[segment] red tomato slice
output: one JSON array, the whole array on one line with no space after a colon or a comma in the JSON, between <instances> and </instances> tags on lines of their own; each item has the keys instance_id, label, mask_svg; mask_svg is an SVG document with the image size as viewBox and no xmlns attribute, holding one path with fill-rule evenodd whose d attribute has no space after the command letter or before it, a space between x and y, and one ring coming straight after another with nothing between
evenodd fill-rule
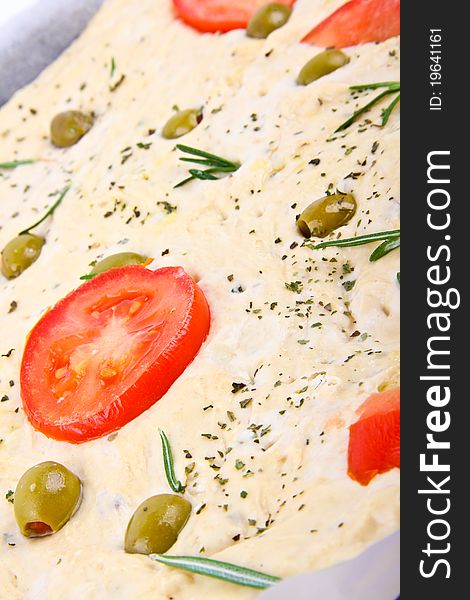
<instances>
[{"instance_id":1,"label":"red tomato slice","mask_svg":"<svg viewBox=\"0 0 470 600\"><path fill-rule=\"evenodd\" d=\"M21 367L21 391L25 411L32 425L49 437L70 442L80 443L103 436L118 429L142 413L160 399L193 359L207 335L210 323L209 307L202 291L181 267L171 267L150 271L140 265L112 269L87 282L60 301L42 317L30 334L26 344Z\"/></svg>"},{"instance_id":2,"label":"red tomato slice","mask_svg":"<svg viewBox=\"0 0 470 600\"><path fill-rule=\"evenodd\" d=\"M358 421L350 426L350 432L348 454L348 475L362 485L366 485L378 474L386 472L395 467L400 467L400 388L396 388L390 391L374 394L365 401L358 411L361 415Z\"/></svg>"},{"instance_id":3,"label":"red tomato slice","mask_svg":"<svg viewBox=\"0 0 470 600\"><path fill-rule=\"evenodd\" d=\"M332 47L341 48L371 42L380 42L400 34L400 0L351 0L345 4L314 28L302 41L321 47Z\"/></svg>"},{"instance_id":4,"label":"red tomato slice","mask_svg":"<svg viewBox=\"0 0 470 600\"><path fill-rule=\"evenodd\" d=\"M173 0L176 11L180 18L187 24L202 32L226 32L235 29L245 28L254 12L262 6L271 2L271 0ZM290 6L294 4L295 0L276 0L276 2Z\"/></svg>"}]
</instances>

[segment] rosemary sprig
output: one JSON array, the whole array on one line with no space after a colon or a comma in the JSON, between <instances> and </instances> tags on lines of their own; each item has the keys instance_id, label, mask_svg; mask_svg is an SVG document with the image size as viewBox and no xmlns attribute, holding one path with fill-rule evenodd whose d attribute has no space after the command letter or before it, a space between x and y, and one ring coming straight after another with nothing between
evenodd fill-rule
<instances>
[{"instance_id":1,"label":"rosemary sprig","mask_svg":"<svg viewBox=\"0 0 470 600\"><path fill-rule=\"evenodd\" d=\"M159 430L160 435L162 443L163 458L165 470L166 475L168 483L171 489L176 493L184 493L185 488L177 478L174 472L174 468L173 457L170 444L168 438L163 430Z\"/></svg>"},{"instance_id":2,"label":"rosemary sprig","mask_svg":"<svg viewBox=\"0 0 470 600\"><path fill-rule=\"evenodd\" d=\"M400 229L385 231L348 238L333 240L322 242L313 246L310 243L305 245L313 249L321 249L329 247L351 247L363 245L373 242L381 241L382 242L372 253L369 258L370 262L375 262L393 250L400 246Z\"/></svg>"},{"instance_id":3,"label":"rosemary sprig","mask_svg":"<svg viewBox=\"0 0 470 600\"><path fill-rule=\"evenodd\" d=\"M375 241L380 241L387 240L392 237L400 237L400 229L385 231L348 238L333 240L322 242L312 247L315 249L319 249L329 247L346 247L363 245Z\"/></svg>"},{"instance_id":4,"label":"rosemary sprig","mask_svg":"<svg viewBox=\"0 0 470 600\"><path fill-rule=\"evenodd\" d=\"M192 155L201 157L206 159L214 163L224 166L230 166L235 168L239 168L240 164L207 152L199 149L194 148L180 144L179 143L176 147L181 151ZM191 159L185 159L188 160L193 160ZM179 160L183 160L182 158Z\"/></svg>"},{"instance_id":5,"label":"rosemary sprig","mask_svg":"<svg viewBox=\"0 0 470 600\"><path fill-rule=\"evenodd\" d=\"M280 578L233 564L212 559L194 556L171 556L159 554L153 554L149 557L155 561L170 566L237 584L259 589L265 589L280 581Z\"/></svg>"},{"instance_id":6,"label":"rosemary sprig","mask_svg":"<svg viewBox=\"0 0 470 600\"><path fill-rule=\"evenodd\" d=\"M43 217L31 226L21 231L18 235L23 235L28 233L39 225L49 217L56 209L61 203L66 194L69 190L71 186L67 185L61 192L59 197L56 201L47 211Z\"/></svg>"},{"instance_id":7,"label":"rosemary sprig","mask_svg":"<svg viewBox=\"0 0 470 600\"><path fill-rule=\"evenodd\" d=\"M214 161L207 159L198 159L190 157L180 157L179 159L180 161L193 163L211 167L214 166ZM226 166L222 163L220 163L220 166Z\"/></svg>"},{"instance_id":8,"label":"rosemary sprig","mask_svg":"<svg viewBox=\"0 0 470 600\"><path fill-rule=\"evenodd\" d=\"M357 118L363 114L389 94L399 93L382 113L382 127L386 125L394 108L400 100L400 82L378 82L380 83L364 84L350 86L350 90L357 90L357 91L378 89L385 88L385 89L369 102L358 110L348 119L337 128L334 133L337 133L349 127Z\"/></svg>"},{"instance_id":9,"label":"rosemary sprig","mask_svg":"<svg viewBox=\"0 0 470 600\"><path fill-rule=\"evenodd\" d=\"M36 161L33 159L23 159L21 160L17 160L5 162L0 163L0 169L10 170L18 167L21 166L34 163Z\"/></svg>"},{"instance_id":10,"label":"rosemary sprig","mask_svg":"<svg viewBox=\"0 0 470 600\"><path fill-rule=\"evenodd\" d=\"M209 167L205 170L199 169L189 169L190 176L174 186L174 188L180 187L194 179L205 180L217 180L216 173L228 173L237 171L240 167L240 163L231 161L205 151L180 144L177 144L177 149L192 156L188 157L180 157L181 161ZM199 158L192 158L194 157L201 157Z\"/></svg>"}]
</instances>

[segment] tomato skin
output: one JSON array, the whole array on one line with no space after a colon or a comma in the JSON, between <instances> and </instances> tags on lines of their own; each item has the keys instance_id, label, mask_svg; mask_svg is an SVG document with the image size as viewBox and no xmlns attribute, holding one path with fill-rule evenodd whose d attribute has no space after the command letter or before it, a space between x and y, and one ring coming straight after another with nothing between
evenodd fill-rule
<instances>
[{"instance_id":1,"label":"tomato skin","mask_svg":"<svg viewBox=\"0 0 470 600\"><path fill-rule=\"evenodd\" d=\"M252 15L262 6L271 2L271 0L173 0L173 2L177 15L187 24L201 32L214 33L219 32L224 33L236 29L245 29ZM294 4L295 0L276 0L276 2L290 6Z\"/></svg>"},{"instance_id":2,"label":"tomato skin","mask_svg":"<svg viewBox=\"0 0 470 600\"><path fill-rule=\"evenodd\" d=\"M303 38L302 42L326 48L331 47L340 48L373 42L380 42L400 34L400 0L350 0L318 25Z\"/></svg>"},{"instance_id":3,"label":"tomato skin","mask_svg":"<svg viewBox=\"0 0 470 600\"><path fill-rule=\"evenodd\" d=\"M149 408L161 398L194 358L208 333L210 325L210 310L203 292L191 278L180 267L170 267L151 271L141 266L127 266L112 269L88 281L60 301L42 317L30 333L27 339L21 366L21 393L25 412L33 427L52 438L73 443L81 443L104 436L120 428ZM136 289L144 282L149 290L154 286L161 291L171 285L185 301L179 315L183 318L175 325L175 333L148 363L144 357L137 378L128 380L124 380L121 394L114 393L106 399L99 387L96 391L96 410L90 410L90 399L85 398L88 407L82 409L79 396L76 414L71 411L61 415L58 399L52 397L44 358L50 350L50 342L55 342L54 337L70 316L75 314L88 300L95 301L103 291L111 293L120 288L121 282ZM175 294L169 301L178 306L178 298Z\"/></svg>"},{"instance_id":4,"label":"tomato skin","mask_svg":"<svg viewBox=\"0 0 470 600\"><path fill-rule=\"evenodd\" d=\"M350 432L348 452L348 475L353 479L365 487L377 475L388 471L396 467L400 469L400 389L396 388L390 391L374 394L365 401L358 411L361 415L358 421L350 426Z\"/></svg>"}]
</instances>

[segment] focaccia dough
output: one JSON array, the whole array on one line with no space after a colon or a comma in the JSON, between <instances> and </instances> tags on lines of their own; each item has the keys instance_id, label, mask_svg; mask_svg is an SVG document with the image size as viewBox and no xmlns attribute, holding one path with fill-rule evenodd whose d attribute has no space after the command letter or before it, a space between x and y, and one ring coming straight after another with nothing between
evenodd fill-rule
<instances>
[{"instance_id":1,"label":"focaccia dough","mask_svg":"<svg viewBox=\"0 0 470 600\"><path fill-rule=\"evenodd\" d=\"M304 207L330 190L353 191L359 206L355 217L341 231L343 237L399 228L399 109L394 111L386 128L379 127L381 105L370 111L364 128L357 123L337 136L332 132L371 96L352 97L349 85L399 79L398 39L345 49L351 63L307 87L294 83L300 68L320 50L298 41L317 23L342 4L341 0L298 0L289 23L264 40L249 39L242 29L222 35L201 35L174 17L170 0L108 0L81 37L33 83L15 95L0 112L0 161L36 157L36 163L0 173L0 247L37 219L51 203L51 194L72 183L63 204L40 230L48 235L40 259L14 281L0 281L0 374L0 425L0 598L12 600L209 600L252 599L255 590L177 571L123 551L124 532L132 512L147 496L168 491L157 428L164 429L171 441L177 475L185 484L194 509L171 554L197 554L229 561L284 577L349 558L398 527L399 470L392 470L363 487L347 477L348 428L364 398L396 379L399 343L399 251L370 264L371 246L321 250L304 247L294 220ZM19 369L25 336L45 310L78 285L94 259L123 250L155 257L152 268L179 264L198 281L211 306L211 333L195 360L156 405L112 436L78 446L51 440L33 430L23 413L19 392ZM26 469L44 460L59 460L84 481L83 505L69 523L54 536L30 541L19 534L11 504L3 499ZM204 120L180 142L242 162L239 172L218 181L194 181L177 190L172 187L188 173L173 142L158 134L175 107L203 107ZM77 145L63 150L52 147L48 138L50 121L58 112L71 109L95 112L96 123ZM233 382L247 385L233 394ZM110 77L112 56L117 70ZM352 290L342 283L355 280ZM121 85L109 91L124 74Z\"/></svg>"}]
</instances>

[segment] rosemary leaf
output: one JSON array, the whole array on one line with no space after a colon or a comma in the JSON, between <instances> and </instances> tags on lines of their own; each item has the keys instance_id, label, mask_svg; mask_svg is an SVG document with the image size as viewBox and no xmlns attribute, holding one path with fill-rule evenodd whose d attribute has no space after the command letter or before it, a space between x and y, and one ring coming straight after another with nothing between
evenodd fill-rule
<instances>
[{"instance_id":1,"label":"rosemary leaf","mask_svg":"<svg viewBox=\"0 0 470 600\"><path fill-rule=\"evenodd\" d=\"M400 237L394 237L385 241L376 248L371 255L369 259L371 262L375 262L389 253L400 246Z\"/></svg>"},{"instance_id":2,"label":"rosemary leaf","mask_svg":"<svg viewBox=\"0 0 470 600\"><path fill-rule=\"evenodd\" d=\"M219 163L213 160L209 159L198 159L190 157L180 157L179 159L180 161L192 163L210 167L229 168L235 168L233 167L228 167L223 163Z\"/></svg>"},{"instance_id":3,"label":"rosemary leaf","mask_svg":"<svg viewBox=\"0 0 470 600\"><path fill-rule=\"evenodd\" d=\"M392 81L394 82L382 82L367 84L362 84L351 86L350 87L351 90L358 90L377 89L385 87L394 91L400 91L400 82Z\"/></svg>"},{"instance_id":4,"label":"rosemary leaf","mask_svg":"<svg viewBox=\"0 0 470 600\"><path fill-rule=\"evenodd\" d=\"M54 204L50 207L42 218L31 226L26 229L22 230L18 235L23 235L28 233L39 225L49 217L56 209L61 203L66 194L69 190L71 186L67 185L61 192L59 197Z\"/></svg>"},{"instance_id":5,"label":"rosemary leaf","mask_svg":"<svg viewBox=\"0 0 470 600\"><path fill-rule=\"evenodd\" d=\"M168 483L171 489L176 493L184 493L185 488L184 487L179 480L177 480L174 472L174 468L173 457L170 445L168 438L163 430L159 430L160 435L162 443L163 458L164 462L165 471Z\"/></svg>"},{"instance_id":6,"label":"rosemary leaf","mask_svg":"<svg viewBox=\"0 0 470 600\"><path fill-rule=\"evenodd\" d=\"M181 187L187 183L191 181L196 178L193 176L191 176L181 181L174 186L174 189Z\"/></svg>"},{"instance_id":7,"label":"rosemary leaf","mask_svg":"<svg viewBox=\"0 0 470 600\"><path fill-rule=\"evenodd\" d=\"M328 247L350 247L362 245L377 241L382 241L389 240L392 238L400 238L400 229L395 230L385 231L349 238L325 241L313 246L313 249L320 249Z\"/></svg>"},{"instance_id":8,"label":"rosemary leaf","mask_svg":"<svg viewBox=\"0 0 470 600\"><path fill-rule=\"evenodd\" d=\"M190 169L189 172L193 177L194 178L201 180L217 180L217 177L216 177L212 174L217 171L213 169L208 169L204 171L199 169Z\"/></svg>"},{"instance_id":9,"label":"rosemary leaf","mask_svg":"<svg viewBox=\"0 0 470 600\"><path fill-rule=\"evenodd\" d=\"M116 69L116 64L114 56L111 59L111 65L110 72L110 76L113 77Z\"/></svg>"},{"instance_id":10,"label":"rosemary leaf","mask_svg":"<svg viewBox=\"0 0 470 600\"><path fill-rule=\"evenodd\" d=\"M383 111L382 116L382 127L386 125L394 108L400 100L400 94L398 94L386 109Z\"/></svg>"},{"instance_id":11,"label":"rosemary leaf","mask_svg":"<svg viewBox=\"0 0 470 600\"><path fill-rule=\"evenodd\" d=\"M20 166L34 163L36 161L33 159L25 159L21 160L17 160L6 162L0 163L0 169L14 169Z\"/></svg>"},{"instance_id":12,"label":"rosemary leaf","mask_svg":"<svg viewBox=\"0 0 470 600\"><path fill-rule=\"evenodd\" d=\"M189 172L192 176L194 178L202 180L215 180L219 179L212 174L217 173L224 173L233 172L233 167L218 167L216 168L212 168L204 170L196 169L190 169Z\"/></svg>"},{"instance_id":13,"label":"rosemary leaf","mask_svg":"<svg viewBox=\"0 0 470 600\"><path fill-rule=\"evenodd\" d=\"M149 556L154 561L202 575L208 576L241 585L259 589L263 589L267 588L281 580L280 578L239 566L234 564L206 558L194 556L172 556L157 554L153 554Z\"/></svg>"},{"instance_id":14,"label":"rosemary leaf","mask_svg":"<svg viewBox=\"0 0 470 600\"><path fill-rule=\"evenodd\" d=\"M78 279L83 280L89 280L95 277L98 274L87 274L82 276Z\"/></svg>"}]
</instances>

